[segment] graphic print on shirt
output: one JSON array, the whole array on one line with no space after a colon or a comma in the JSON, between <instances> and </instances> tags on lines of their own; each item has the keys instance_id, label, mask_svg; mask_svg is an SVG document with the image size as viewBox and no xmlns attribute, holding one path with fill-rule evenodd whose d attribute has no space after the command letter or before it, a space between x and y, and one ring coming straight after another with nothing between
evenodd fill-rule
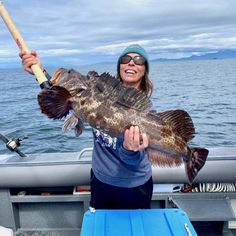
<instances>
[{"instance_id":1,"label":"graphic print on shirt","mask_svg":"<svg viewBox=\"0 0 236 236\"><path fill-rule=\"evenodd\" d=\"M114 150L116 149L117 139L116 137L112 137L108 134L104 132L97 129L94 129L94 133L96 137L96 142L99 142L104 146L113 148Z\"/></svg>"}]
</instances>

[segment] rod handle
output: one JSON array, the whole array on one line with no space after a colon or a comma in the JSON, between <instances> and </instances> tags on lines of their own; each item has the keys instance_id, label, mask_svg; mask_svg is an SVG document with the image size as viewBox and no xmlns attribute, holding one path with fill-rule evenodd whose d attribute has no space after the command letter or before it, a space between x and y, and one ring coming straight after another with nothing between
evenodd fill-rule
<instances>
[{"instance_id":1,"label":"rod handle","mask_svg":"<svg viewBox=\"0 0 236 236\"><path fill-rule=\"evenodd\" d=\"M10 32L13 38L18 46L21 50L26 52L29 53L30 51L23 38L17 28L3 4L1 0L0 2L0 14L2 18ZM41 69L38 64L34 64L36 65L32 65L31 68L41 88L49 85L49 82Z\"/></svg>"}]
</instances>

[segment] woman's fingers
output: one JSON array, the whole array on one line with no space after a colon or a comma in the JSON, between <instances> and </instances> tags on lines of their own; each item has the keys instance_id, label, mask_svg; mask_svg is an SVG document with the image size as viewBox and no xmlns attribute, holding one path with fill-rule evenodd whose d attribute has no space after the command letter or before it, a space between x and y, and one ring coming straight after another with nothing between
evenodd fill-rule
<instances>
[{"instance_id":1,"label":"woman's fingers","mask_svg":"<svg viewBox=\"0 0 236 236\"><path fill-rule=\"evenodd\" d=\"M42 70L42 67L40 59L38 57L37 53L35 51L31 51L30 53L24 51L20 51L19 56L22 60L22 65L25 71L30 72L28 73L33 74L32 68L31 70L32 65L38 64L41 68Z\"/></svg>"},{"instance_id":2,"label":"woman's fingers","mask_svg":"<svg viewBox=\"0 0 236 236\"><path fill-rule=\"evenodd\" d=\"M124 142L123 144L124 148L129 149L127 150L138 151L144 149L147 147L149 142L148 137L145 133L141 134L138 126L131 126L128 130L127 128L124 134Z\"/></svg>"}]
</instances>

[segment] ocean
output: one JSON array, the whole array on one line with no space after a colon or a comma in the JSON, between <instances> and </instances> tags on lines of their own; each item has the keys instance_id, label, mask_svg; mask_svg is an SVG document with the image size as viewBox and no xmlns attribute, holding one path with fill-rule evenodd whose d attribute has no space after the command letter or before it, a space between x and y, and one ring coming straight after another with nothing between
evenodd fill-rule
<instances>
[{"instance_id":1,"label":"ocean","mask_svg":"<svg viewBox=\"0 0 236 236\"><path fill-rule=\"evenodd\" d=\"M190 146L214 147L221 147L236 146L236 60L226 59L220 60L183 61L151 62L150 78L152 79L155 88L152 95L153 104L157 111L162 111L174 109L185 109L191 116L195 125L196 131L195 138L191 141ZM26 154L35 153L60 152L68 152L81 151L83 148L92 147L93 143L90 126L85 125L85 129L81 136L76 139L73 129L63 134L61 128L63 124L63 120L54 121L49 119L41 113L37 101L37 96L41 89L32 75L27 74L22 68L16 69L0 69L0 133L6 135L8 138L29 137L21 142L20 150ZM111 64L107 65L93 65L73 68L85 74L90 70L94 70L100 73L105 72L109 72L114 75L116 71L116 64ZM0 154L11 153L0 139ZM56 68L46 68L52 74Z\"/></svg>"}]
</instances>

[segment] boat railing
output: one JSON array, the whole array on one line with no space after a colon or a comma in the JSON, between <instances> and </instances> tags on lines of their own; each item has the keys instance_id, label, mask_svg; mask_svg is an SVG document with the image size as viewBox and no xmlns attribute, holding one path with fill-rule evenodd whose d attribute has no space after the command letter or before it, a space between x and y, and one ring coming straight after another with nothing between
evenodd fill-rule
<instances>
[{"instance_id":1,"label":"boat railing","mask_svg":"<svg viewBox=\"0 0 236 236\"><path fill-rule=\"evenodd\" d=\"M78 154L78 160L91 160L93 148L91 147L87 148L85 148L81 150Z\"/></svg>"}]
</instances>

